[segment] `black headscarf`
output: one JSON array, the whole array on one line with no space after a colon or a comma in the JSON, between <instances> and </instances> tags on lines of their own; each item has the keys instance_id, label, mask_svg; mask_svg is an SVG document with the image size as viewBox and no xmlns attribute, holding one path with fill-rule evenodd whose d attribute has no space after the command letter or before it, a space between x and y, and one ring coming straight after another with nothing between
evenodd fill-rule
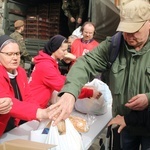
<instances>
[{"instance_id":1,"label":"black headscarf","mask_svg":"<svg viewBox=\"0 0 150 150\"><path fill-rule=\"evenodd\" d=\"M43 51L49 55L53 55L51 54L54 53L58 48L59 50L59 47L63 44L61 43L67 39L63 36L61 35L56 35L52 37L45 45Z\"/></svg>"},{"instance_id":2,"label":"black headscarf","mask_svg":"<svg viewBox=\"0 0 150 150\"><path fill-rule=\"evenodd\" d=\"M9 36L7 35L3 35L1 36L0 37L0 49L1 51L1 47L5 41L6 42L8 40L13 39Z\"/></svg>"}]
</instances>

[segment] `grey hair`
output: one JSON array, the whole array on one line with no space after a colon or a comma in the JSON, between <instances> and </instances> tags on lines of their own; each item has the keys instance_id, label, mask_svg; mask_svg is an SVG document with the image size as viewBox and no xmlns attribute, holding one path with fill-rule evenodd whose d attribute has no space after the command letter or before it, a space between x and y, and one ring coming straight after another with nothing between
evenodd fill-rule
<instances>
[{"instance_id":1,"label":"grey hair","mask_svg":"<svg viewBox=\"0 0 150 150\"><path fill-rule=\"evenodd\" d=\"M75 39L79 37L75 35L70 35L68 38Z\"/></svg>"},{"instance_id":2,"label":"grey hair","mask_svg":"<svg viewBox=\"0 0 150 150\"><path fill-rule=\"evenodd\" d=\"M10 43L14 43L19 44L13 39L9 39L7 40L1 45L0 50L1 51L4 47Z\"/></svg>"}]
</instances>

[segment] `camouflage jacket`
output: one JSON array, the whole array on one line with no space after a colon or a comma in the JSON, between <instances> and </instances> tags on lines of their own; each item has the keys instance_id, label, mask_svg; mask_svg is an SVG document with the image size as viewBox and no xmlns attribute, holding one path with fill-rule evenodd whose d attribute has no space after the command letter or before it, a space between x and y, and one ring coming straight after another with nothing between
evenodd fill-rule
<instances>
[{"instance_id":1,"label":"camouflage jacket","mask_svg":"<svg viewBox=\"0 0 150 150\"><path fill-rule=\"evenodd\" d=\"M82 18L83 18L84 13L85 11L85 7L84 0L63 0L62 8L64 12L65 15L70 18L73 17L79 16L77 17Z\"/></svg>"},{"instance_id":2,"label":"camouflage jacket","mask_svg":"<svg viewBox=\"0 0 150 150\"><path fill-rule=\"evenodd\" d=\"M14 32L9 36L12 38L18 43L21 53L21 58L24 62L26 60L31 61L32 58L31 57L27 51L26 48L23 36L18 32L16 31Z\"/></svg>"}]
</instances>

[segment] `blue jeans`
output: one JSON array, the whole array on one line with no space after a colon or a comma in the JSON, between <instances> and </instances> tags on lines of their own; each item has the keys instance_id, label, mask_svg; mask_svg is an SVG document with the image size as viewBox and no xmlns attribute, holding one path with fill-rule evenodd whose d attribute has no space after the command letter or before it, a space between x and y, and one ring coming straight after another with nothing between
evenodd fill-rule
<instances>
[{"instance_id":1,"label":"blue jeans","mask_svg":"<svg viewBox=\"0 0 150 150\"><path fill-rule=\"evenodd\" d=\"M141 145L141 150L150 150L150 137L146 136L133 136L128 133L128 131L124 130L121 132L121 137L120 135L121 140L121 144L122 150L139 150L140 148Z\"/></svg>"}]
</instances>

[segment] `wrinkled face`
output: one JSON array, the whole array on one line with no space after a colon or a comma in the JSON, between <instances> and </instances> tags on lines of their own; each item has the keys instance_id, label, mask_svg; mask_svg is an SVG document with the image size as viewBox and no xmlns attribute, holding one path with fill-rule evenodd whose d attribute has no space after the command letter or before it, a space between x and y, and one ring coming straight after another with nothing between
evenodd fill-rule
<instances>
[{"instance_id":1,"label":"wrinkled face","mask_svg":"<svg viewBox=\"0 0 150 150\"><path fill-rule=\"evenodd\" d=\"M20 52L18 44L14 43L10 43L5 46L3 48L0 52L0 65L4 66L8 72L13 73L14 70L19 66L20 62Z\"/></svg>"},{"instance_id":2,"label":"wrinkled face","mask_svg":"<svg viewBox=\"0 0 150 150\"><path fill-rule=\"evenodd\" d=\"M87 41L93 38L95 29L93 25L89 24L86 24L84 27L82 34L83 35L83 39Z\"/></svg>"},{"instance_id":3,"label":"wrinkled face","mask_svg":"<svg viewBox=\"0 0 150 150\"><path fill-rule=\"evenodd\" d=\"M146 42L149 36L150 26L150 21L146 21L146 22L142 27L141 29L134 33L128 33L124 32L123 34L124 38L130 46L132 46L136 49L138 50L139 46L141 49Z\"/></svg>"},{"instance_id":4,"label":"wrinkled face","mask_svg":"<svg viewBox=\"0 0 150 150\"><path fill-rule=\"evenodd\" d=\"M62 60L64 57L68 52L67 53L68 47L68 43L62 43L61 47L53 53L52 54L53 57L57 60Z\"/></svg>"}]
</instances>

